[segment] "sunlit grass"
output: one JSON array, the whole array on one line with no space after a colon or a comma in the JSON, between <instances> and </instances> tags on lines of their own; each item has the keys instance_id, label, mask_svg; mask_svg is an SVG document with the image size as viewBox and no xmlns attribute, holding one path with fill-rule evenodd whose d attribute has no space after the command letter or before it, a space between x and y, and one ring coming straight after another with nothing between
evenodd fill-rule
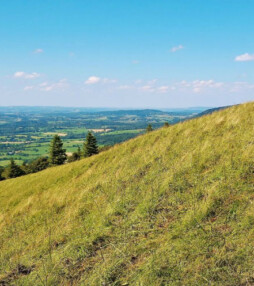
<instances>
[{"instance_id":1,"label":"sunlit grass","mask_svg":"<svg viewBox=\"0 0 254 286\"><path fill-rule=\"evenodd\" d=\"M17 285L252 285L254 281L254 203L254 103L234 107L200 118L151 132L114 147L96 156L59 167L55 167L35 174L0 182L0 280ZM31 271L28 275L20 273L12 275L18 269L18 265L22 265Z\"/></svg>"}]
</instances>

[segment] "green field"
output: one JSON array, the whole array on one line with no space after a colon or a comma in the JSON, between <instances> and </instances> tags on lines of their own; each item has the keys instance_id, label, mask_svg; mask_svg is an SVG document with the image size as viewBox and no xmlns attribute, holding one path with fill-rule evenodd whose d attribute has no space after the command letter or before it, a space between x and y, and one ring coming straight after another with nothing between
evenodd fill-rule
<instances>
[{"instance_id":1,"label":"green field","mask_svg":"<svg viewBox=\"0 0 254 286\"><path fill-rule=\"evenodd\" d=\"M135 110L96 112L77 112L67 108L67 109L54 111L49 108L39 108L19 107L21 108L2 107L0 110L0 120L2 123L0 127L0 166L6 166L11 158L20 164L24 162L29 162L41 156L47 156L49 148L50 141L55 134L59 134L64 142L64 146L68 154L77 150L78 146L82 148L82 143L85 139L88 130L92 130L94 133L100 146L113 145L125 141L143 133L148 123L152 123L154 128L159 128L166 122L175 123L180 120L188 118L196 114L194 111L189 112L185 111L173 113L165 112L154 110Z\"/></svg>"},{"instance_id":2,"label":"green field","mask_svg":"<svg viewBox=\"0 0 254 286\"><path fill-rule=\"evenodd\" d=\"M87 130L85 129L77 129L70 132L77 134L83 134L84 136L78 139L66 139L64 134L68 135L70 131L68 130L61 130L61 132L52 132L40 133L30 137L32 138L31 142L24 141L21 139L27 135L16 135L15 141L11 142L5 141L6 138L1 139L0 146L0 158L0 166L4 166L8 165L11 158L14 158L18 164L22 164L24 161L27 162L37 158L41 156L48 156L49 150L50 141L55 134L60 134L61 137L64 143L64 147L67 153L75 152L79 146L82 149L86 134ZM115 135L129 135L132 137L145 131L141 129L137 130L124 130L109 132L101 132L99 136L104 136L111 137ZM15 148L15 154L8 154L8 151L4 151L6 150L13 151ZM4 148L1 149L1 144ZM99 135L95 133L97 137ZM102 147L104 144L101 144Z\"/></svg>"},{"instance_id":3,"label":"green field","mask_svg":"<svg viewBox=\"0 0 254 286\"><path fill-rule=\"evenodd\" d=\"M58 167L53 167L38 173L0 182L0 284L29 286L36 285L87 285L91 286L112 285L147 285L160 286L167 285L242 286L253 285L254 257L254 103L236 106L202 117L157 130L130 140L92 157Z\"/></svg>"}]
</instances>

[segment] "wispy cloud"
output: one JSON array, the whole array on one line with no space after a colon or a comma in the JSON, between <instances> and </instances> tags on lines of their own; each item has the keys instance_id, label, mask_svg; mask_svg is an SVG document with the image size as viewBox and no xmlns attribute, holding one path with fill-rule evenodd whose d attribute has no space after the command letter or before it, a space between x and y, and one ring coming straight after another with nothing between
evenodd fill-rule
<instances>
[{"instance_id":1,"label":"wispy cloud","mask_svg":"<svg viewBox=\"0 0 254 286\"><path fill-rule=\"evenodd\" d=\"M62 79L56 82L47 82L47 81L34 85L28 85L23 88L24 91L28 91L32 90L44 92L48 92L56 90L60 90L63 91L70 86L66 79Z\"/></svg>"},{"instance_id":2,"label":"wispy cloud","mask_svg":"<svg viewBox=\"0 0 254 286\"><path fill-rule=\"evenodd\" d=\"M91 85L99 83L108 84L116 83L117 81L116 79L102 78L95 76L90 76L85 82L86 85Z\"/></svg>"},{"instance_id":3,"label":"wispy cloud","mask_svg":"<svg viewBox=\"0 0 254 286\"><path fill-rule=\"evenodd\" d=\"M245 53L245 54L240 55L235 57L235 61L243 62L246 61L254 61L254 54Z\"/></svg>"},{"instance_id":4,"label":"wispy cloud","mask_svg":"<svg viewBox=\"0 0 254 286\"><path fill-rule=\"evenodd\" d=\"M40 48L33 51L35 52L32 53L36 54L39 54L44 52L44 50Z\"/></svg>"},{"instance_id":5,"label":"wispy cloud","mask_svg":"<svg viewBox=\"0 0 254 286\"><path fill-rule=\"evenodd\" d=\"M169 88L169 86L162 86L158 87L157 91L160 93L164 93L168 92Z\"/></svg>"},{"instance_id":6,"label":"wispy cloud","mask_svg":"<svg viewBox=\"0 0 254 286\"><path fill-rule=\"evenodd\" d=\"M122 85L118 87L117 88L117 89L124 90L128 90L133 88L133 86L129 85Z\"/></svg>"},{"instance_id":7,"label":"wispy cloud","mask_svg":"<svg viewBox=\"0 0 254 286\"><path fill-rule=\"evenodd\" d=\"M48 86L48 82L44 82L40 84L39 83L39 87L43 87Z\"/></svg>"},{"instance_id":8,"label":"wispy cloud","mask_svg":"<svg viewBox=\"0 0 254 286\"><path fill-rule=\"evenodd\" d=\"M140 88L142 91L149 92L154 92L155 90L155 88L151 85L145 85Z\"/></svg>"},{"instance_id":9,"label":"wispy cloud","mask_svg":"<svg viewBox=\"0 0 254 286\"><path fill-rule=\"evenodd\" d=\"M194 93L198 93L205 90L205 89L218 88L222 87L224 84L221 82L217 82L211 79L209 80L195 80L190 82L184 81L182 81L176 84L178 88L179 87L182 88L187 88L191 89Z\"/></svg>"},{"instance_id":10,"label":"wispy cloud","mask_svg":"<svg viewBox=\"0 0 254 286\"><path fill-rule=\"evenodd\" d=\"M235 93L244 91L249 90L253 90L254 88L254 84L253 84L246 82L234 82L231 86L230 92L231 92Z\"/></svg>"},{"instance_id":11,"label":"wispy cloud","mask_svg":"<svg viewBox=\"0 0 254 286\"><path fill-rule=\"evenodd\" d=\"M171 83L173 84L161 85L157 84L157 80L151 80L147 82L147 84L137 87L136 88L144 92L155 93L167 93L175 91L187 91L193 93L198 93L207 91L211 89L218 89L224 87L225 84L222 82L217 82L211 79L212 80L202 80L186 81L184 80L179 82Z\"/></svg>"},{"instance_id":12,"label":"wispy cloud","mask_svg":"<svg viewBox=\"0 0 254 286\"><path fill-rule=\"evenodd\" d=\"M103 78L101 81L101 82L106 84L115 83L118 81L115 79Z\"/></svg>"},{"instance_id":13,"label":"wispy cloud","mask_svg":"<svg viewBox=\"0 0 254 286\"><path fill-rule=\"evenodd\" d=\"M142 80L127 82L119 82L119 84L115 84L117 80L95 76L90 76L84 83L88 85L94 85L102 90L110 87L109 91L116 91L125 93L129 91L157 96L168 95L187 94L191 95L195 94L204 96L214 94L226 94L228 93L241 94L245 92L254 90L254 83L250 83L242 81L236 82L228 82L216 81L212 79L200 79L189 81L184 80L172 82L164 80L162 83L159 79ZM27 92L32 91L45 92L66 91L70 85L66 79L62 79L55 82L49 81L42 81L39 83L28 85L29 84L23 86L23 90ZM20 78L27 78L28 74L21 72L17 72L15 77Z\"/></svg>"},{"instance_id":14,"label":"wispy cloud","mask_svg":"<svg viewBox=\"0 0 254 286\"><path fill-rule=\"evenodd\" d=\"M62 79L57 82L53 83L44 82L40 84L39 85L38 87L40 91L41 91L49 92L53 90L59 89L63 90L67 88L69 85L66 79Z\"/></svg>"},{"instance_id":15,"label":"wispy cloud","mask_svg":"<svg viewBox=\"0 0 254 286\"><path fill-rule=\"evenodd\" d=\"M15 72L13 76L16 78L30 79L34 79L40 77L40 74L36 73L37 72L30 73L26 73L22 71L18 71L16 72Z\"/></svg>"},{"instance_id":16,"label":"wispy cloud","mask_svg":"<svg viewBox=\"0 0 254 286\"><path fill-rule=\"evenodd\" d=\"M180 45L172 47L170 51L173 52L180 51L178 50L184 49L184 46L183 45Z\"/></svg>"}]
</instances>

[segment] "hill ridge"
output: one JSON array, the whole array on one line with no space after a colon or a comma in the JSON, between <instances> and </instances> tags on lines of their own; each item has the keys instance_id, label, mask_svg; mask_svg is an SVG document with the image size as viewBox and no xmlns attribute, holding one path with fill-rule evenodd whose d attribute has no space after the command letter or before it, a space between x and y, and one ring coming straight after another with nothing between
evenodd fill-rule
<instances>
[{"instance_id":1,"label":"hill ridge","mask_svg":"<svg viewBox=\"0 0 254 286\"><path fill-rule=\"evenodd\" d=\"M254 102L232 107L208 115L154 131L115 146L109 150L87 159L22 177L0 182L0 284L43 285L246 285L254 283L253 270L254 247L253 243L254 223L253 191L254 133ZM19 268L27 269L25 275Z\"/></svg>"}]
</instances>

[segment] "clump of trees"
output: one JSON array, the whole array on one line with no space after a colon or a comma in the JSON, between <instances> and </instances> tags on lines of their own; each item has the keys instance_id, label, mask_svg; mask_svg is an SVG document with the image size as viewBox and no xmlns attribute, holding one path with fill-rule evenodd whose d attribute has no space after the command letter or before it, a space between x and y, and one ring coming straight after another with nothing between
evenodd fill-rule
<instances>
[{"instance_id":1,"label":"clump of trees","mask_svg":"<svg viewBox=\"0 0 254 286\"><path fill-rule=\"evenodd\" d=\"M49 167L50 166L48 157L40 157L36 159L29 163L23 163L22 166L17 165L13 158L10 160L10 164L5 168L1 167L0 170L0 181L2 180L19 177L27 174L34 173L41 171Z\"/></svg>"},{"instance_id":2,"label":"clump of trees","mask_svg":"<svg viewBox=\"0 0 254 286\"><path fill-rule=\"evenodd\" d=\"M4 180L5 179L3 175L4 169L4 168L0 166L0 181Z\"/></svg>"},{"instance_id":3,"label":"clump of trees","mask_svg":"<svg viewBox=\"0 0 254 286\"><path fill-rule=\"evenodd\" d=\"M8 179L11 178L15 178L20 176L25 175L25 171L19 166L17 165L13 159L12 160L11 158L10 163L5 169L2 174L4 178Z\"/></svg>"},{"instance_id":4,"label":"clump of trees","mask_svg":"<svg viewBox=\"0 0 254 286\"><path fill-rule=\"evenodd\" d=\"M146 131L147 133L153 131L152 125L150 124L148 124L147 128L146 126Z\"/></svg>"},{"instance_id":5,"label":"clump of trees","mask_svg":"<svg viewBox=\"0 0 254 286\"><path fill-rule=\"evenodd\" d=\"M94 155L99 153L99 149L97 143L96 137L94 136L92 132L89 131L87 134L85 141L83 145L83 150L81 151L80 147L77 148L79 149L75 152L70 156L69 156L67 161L69 162L73 162L81 159L82 158L90 157Z\"/></svg>"},{"instance_id":6,"label":"clump of trees","mask_svg":"<svg viewBox=\"0 0 254 286\"><path fill-rule=\"evenodd\" d=\"M94 155L99 153L99 149L97 143L96 137L89 131L86 137L85 141L83 145L83 149L82 152L79 146L77 152L73 152L71 156L67 157L66 151L63 147L63 143L59 135L55 135L52 140L50 144L49 153L49 157L41 157L36 159L29 163L25 163L24 162L22 166L18 166L13 159L10 160L10 164L5 168L1 167L0 170L0 181L5 179L14 178L27 174L34 173L41 171L51 166L61 165L67 162L73 162L81 159L82 158L90 157Z\"/></svg>"},{"instance_id":7,"label":"clump of trees","mask_svg":"<svg viewBox=\"0 0 254 286\"><path fill-rule=\"evenodd\" d=\"M39 157L39 158L33 161L25 167L27 171L27 173L35 173L43 170L49 167L49 161L47 157Z\"/></svg>"}]
</instances>

